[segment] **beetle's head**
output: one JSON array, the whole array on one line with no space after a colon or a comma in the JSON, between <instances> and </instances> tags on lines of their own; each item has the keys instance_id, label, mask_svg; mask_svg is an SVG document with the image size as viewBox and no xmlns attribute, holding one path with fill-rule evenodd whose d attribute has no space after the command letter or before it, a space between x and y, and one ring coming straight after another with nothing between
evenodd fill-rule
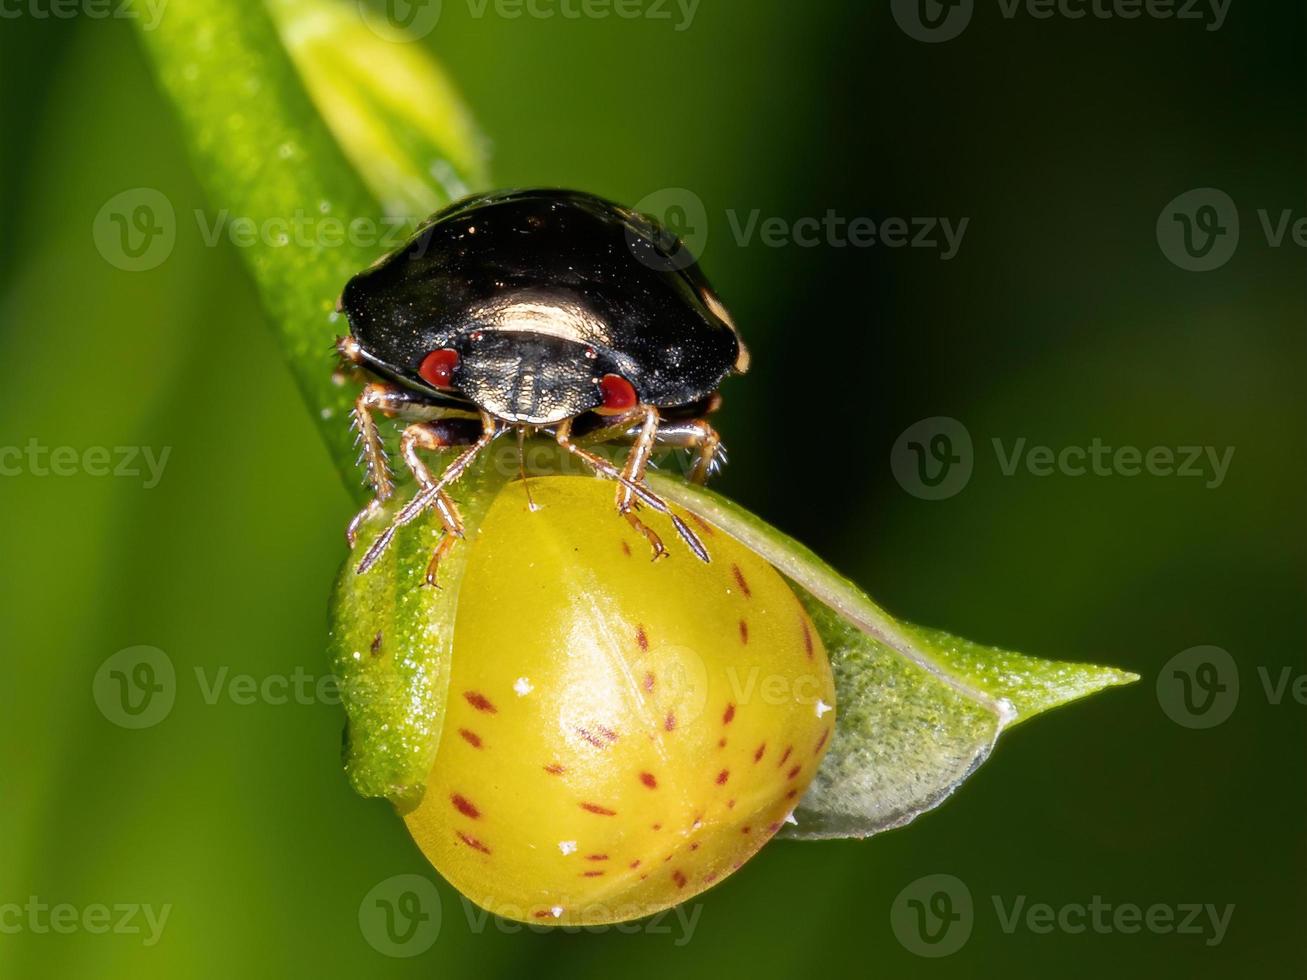
<instances>
[{"instance_id":1,"label":"beetle's head","mask_svg":"<svg viewBox=\"0 0 1307 980\"><path fill-rule=\"evenodd\" d=\"M426 354L418 368L418 376L435 391L461 398L505 421L533 425L551 425L617 401L628 402L631 408L639 401L634 388L621 377L620 367L611 356L587 344L547 334L510 330L476 330L456 337L449 345Z\"/></svg>"}]
</instances>

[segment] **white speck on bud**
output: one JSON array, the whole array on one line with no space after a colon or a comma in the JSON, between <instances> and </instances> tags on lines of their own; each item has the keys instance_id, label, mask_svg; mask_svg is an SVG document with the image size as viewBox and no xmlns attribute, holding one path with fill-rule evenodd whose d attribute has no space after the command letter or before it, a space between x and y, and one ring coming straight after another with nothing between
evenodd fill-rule
<instances>
[{"instance_id":1,"label":"white speck on bud","mask_svg":"<svg viewBox=\"0 0 1307 980\"><path fill-rule=\"evenodd\" d=\"M529 694L533 691L533 686L527 678L524 676L519 678L514 682L513 689L519 697L525 696Z\"/></svg>"},{"instance_id":2,"label":"white speck on bud","mask_svg":"<svg viewBox=\"0 0 1307 980\"><path fill-rule=\"evenodd\" d=\"M797 826L798 822L794 815L793 811L792 811L786 815L784 819L784 823Z\"/></svg>"},{"instance_id":3,"label":"white speck on bud","mask_svg":"<svg viewBox=\"0 0 1307 980\"><path fill-rule=\"evenodd\" d=\"M560 841L558 845L561 852L565 855L569 855L573 853L577 850L577 842L573 840L571 841Z\"/></svg>"},{"instance_id":4,"label":"white speck on bud","mask_svg":"<svg viewBox=\"0 0 1307 980\"><path fill-rule=\"evenodd\" d=\"M828 711L833 710L832 706L819 699L816 704L815 708L817 717L820 718L824 716Z\"/></svg>"},{"instance_id":5,"label":"white speck on bud","mask_svg":"<svg viewBox=\"0 0 1307 980\"><path fill-rule=\"evenodd\" d=\"M561 918L564 910L561 906L554 906L549 910L554 918Z\"/></svg>"}]
</instances>

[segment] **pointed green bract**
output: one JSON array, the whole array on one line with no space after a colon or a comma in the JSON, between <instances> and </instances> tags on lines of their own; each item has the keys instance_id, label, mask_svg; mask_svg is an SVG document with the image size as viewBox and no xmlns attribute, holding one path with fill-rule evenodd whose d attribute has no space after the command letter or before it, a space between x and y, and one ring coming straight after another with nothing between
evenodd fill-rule
<instances>
[{"instance_id":1,"label":"pointed green bract","mask_svg":"<svg viewBox=\"0 0 1307 980\"><path fill-rule=\"evenodd\" d=\"M740 539L789 577L802 596L825 643L836 679L839 711L835 739L786 836L804 839L866 836L901 825L943 801L988 756L1000 734L1012 724L1104 688L1134 681L1135 674L1092 665L1045 661L978 644L895 620L808 549L718 494L655 474L650 481L661 493Z\"/></svg>"}]
</instances>

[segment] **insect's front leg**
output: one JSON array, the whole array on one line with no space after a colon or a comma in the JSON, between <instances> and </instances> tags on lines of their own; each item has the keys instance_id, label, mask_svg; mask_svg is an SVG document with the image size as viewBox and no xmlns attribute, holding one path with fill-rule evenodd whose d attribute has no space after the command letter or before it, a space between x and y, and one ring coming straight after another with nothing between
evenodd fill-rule
<instances>
[{"instance_id":1,"label":"insect's front leg","mask_svg":"<svg viewBox=\"0 0 1307 980\"><path fill-rule=\"evenodd\" d=\"M677 532L696 556L705 562L710 561L710 556L697 536L668 506L665 502L642 483L629 478L609 461L577 444L571 437L572 422L569 418L550 431L560 447L586 463L598 474L616 481L631 492L638 501L670 519ZM665 552L657 535L650 530L656 558Z\"/></svg>"},{"instance_id":2,"label":"insect's front leg","mask_svg":"<svg viewBox=\"0 0 1307 980\"><path fill-rule=\"evenodd\" d=\"M704 419L680 421L659 419L654 437L657 446L686 449L693 454L694 463L688 475L692 483L703 484L726 460L726 452L718 431ZM638 445L645 426L643 409L629 415L619 417L598 428L587 431L584 436L576 440L583 445L621 441Z\"/></svg>"},{"instance_id":3,"label":"insect's front leg","mask_svg":"<svg viewBox=\"0 0 1307 980\"><path fill-rule=\"evenodd\" d=\"M356 542L359 530L366 521L377 514L384 503L393 493L394 483L381 434L372 412L378 411L388 416L406 416L412 418L429 418L442 409L432 405L419 395L389 384L374 382L365 385L356 399L353 412L353 425L357 432L357 442L360 448L359 462L364 466L366 479L372 486L374 497L350 522L345 533L351 549Z\"/></svg>"},{"instance_id":4,"label":"insect's front leg","mask_svg":"<svg viewBox=\"0 0 1307 980\"><path fill-rule=\"evenodd\" d=\"M421 488L428 491L436 483L418 451L438 451L453 447L475 444L481 428L476 422L452 419L414 424L405 428L401 436L401 453L410 471ZM428 565L425 579L428 585L437 586L436 576L440 560L464 534L464 524L456 504L444 489L436 489L433 504L441 519L443 531Z\"/></svg>"},{"instance_id":5,"label":"insect's front leg","mask_svg":"<svg viewBox=\"0 0 1307 980\"><path fill-rule=\"evenodd\" d=\"M659 536L639 519L636 513L636 503L633 486L643 483L646 469L652 452L659 424L659 416L656 408L649 406L639 410L642 417L634 430L635 435L631 450L621 472L623 480L619 484L616 497L617 510L637 532L646 538L653 550L655 560L667 553Z\"/></svg>"},{"instance_id":6,"label":"insect's front leg","mask_svg":"<svg viewBox=\"0 0 1307 980\"><path fill-rule=\"evenodd\" d=\"M508 429L483 410L480 414L480 433L453 461L447 465L438 480L432 481L427 473L427 483L393 517L390 524L377 538L364 555L355 572L362 575L374 564L390 544L398 530L416 519L429 506L436 506L441 514L443 525L448 518L457 519L457 511L446 512L441 506L440 500L446 488L458 480L480 452ZM447 549L438 548L433 559L436 563ZM429 565L428 574L434 574Z\"/></svg>"}]
</instances>

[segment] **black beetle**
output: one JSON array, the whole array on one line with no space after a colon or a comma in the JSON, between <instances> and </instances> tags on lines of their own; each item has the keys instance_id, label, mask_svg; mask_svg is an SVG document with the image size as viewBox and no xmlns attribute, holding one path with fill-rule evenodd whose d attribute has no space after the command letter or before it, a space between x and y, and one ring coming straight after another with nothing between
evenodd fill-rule
<instances>
[{"instance_id":1,"label":"black beetle","mask_svg":"<svg viewBox=\"0 0 1307 980\"><path fill-rule=\"evenodd\" d=\"M462 534L461 518L446 490L491 441L508 431L547 434L599 473L618 481L617 509L650 542L655 559L666 553L657 535L636 517L637 501L667 515L696 556L709 560L700 539L644 484L644 473L655 444L693 448L697 453L691 479L704 482L718 460L721 439L702 417L717 406L717 387L728 373L746 371L749 357L732 320L681 241L649 217L581 191L527 189L472 196L436 213L409 242L348 281L337 306L348 318L350 335L337 342L343 361L375 377L359 394L353 414L375 498L348 526L351 545L361 525L392 493L393 485L373 411L414 420L401 434L401 453L421 488L366 553L357 570L366 572L400 527L434 505L445 529L427 573L432 583L439 558ZM576 441L631 440L632 448L621 470ZM467 446L435 480L417 452L458 446Z\"/></svg>"}]
</instances>

